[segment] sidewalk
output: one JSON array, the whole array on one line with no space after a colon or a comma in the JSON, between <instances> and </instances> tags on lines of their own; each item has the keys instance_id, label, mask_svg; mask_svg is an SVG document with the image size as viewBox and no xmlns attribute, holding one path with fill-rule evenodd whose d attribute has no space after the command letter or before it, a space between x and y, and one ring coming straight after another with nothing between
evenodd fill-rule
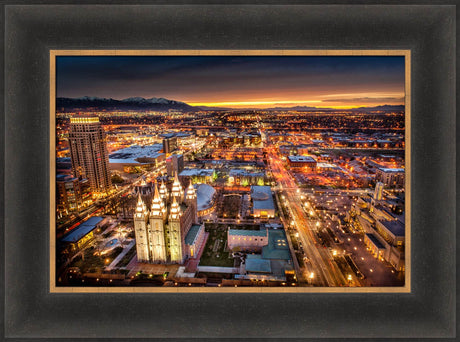
<instances>
[{"instance_id":1,"label":"sidewalk","mask_svg":"<svg viewBox=\"0 0 460 342\"><path fill-rule=\"evenodd\" d=\"M201 272L223 273L239 273L240 269L238 268L233 267L229 267L209 266L198 266L198 271Z\"/></svg>"},{"instance_id":2,"label":"sidewalk","mask_svg":"<svg viewBox=\"0 0 460 342\"><path fill-rule=\"evenodd\" d=\"M200 249L194 258L191 258L186 262L185 267L186 272L190 273L198 271L197 270L197 269L201 256L203 252L208 239L209 234L210 233L206 232L201 246Z\"/></svg>"},{"instance_id":3,"label":"sidewalk","mask_svg":"<svg viewBox=\"0 0 460 342\"><path fill-rule=\"evenodd\" d=\"M130 250L135 244L135 240L133 239L123 250L112 262L110 265L105 268L105 270L109 271L113 269L118 263Z\"/></svg>"}]
</instances>

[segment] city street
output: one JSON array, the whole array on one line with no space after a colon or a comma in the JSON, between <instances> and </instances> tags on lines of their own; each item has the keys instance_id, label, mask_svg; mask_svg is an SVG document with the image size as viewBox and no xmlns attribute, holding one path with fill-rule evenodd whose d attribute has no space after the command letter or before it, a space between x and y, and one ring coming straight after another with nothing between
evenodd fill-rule
<instances>
[{"instance_id":1,"label":"city street","mask_svg":"<svg viewBox=\"0 0 460 342\"><path fill-rule=\"evenodd\" d=\"M304 279L318 286L342 286L347 284L347 281L338 268L327 251L317 247L318 243L313 234L314 228L301 206L300 190L290 175L284 167L282 162L273 152L269 154L270 162L270 170L279 184L280 189L284 189L283 193L286 206L290 208L290 212L296 228L299 233L299 237L303 245L303 248L310 261L311 269L304 270L303 274L298 275L299 279ZM311 274L313 277L309 278Z\"/></svg>"}]
</instances>

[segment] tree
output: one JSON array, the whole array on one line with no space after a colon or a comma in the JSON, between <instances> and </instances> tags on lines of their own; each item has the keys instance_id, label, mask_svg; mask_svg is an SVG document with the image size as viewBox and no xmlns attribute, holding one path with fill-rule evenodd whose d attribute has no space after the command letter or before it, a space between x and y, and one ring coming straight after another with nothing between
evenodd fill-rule
<instances>
[{"instance_id":1,"label":"tree","mask_svg":"<svg viewBox=\"0 0 460 342\"><path fill-rule=\"evenodd\" d=\"M124 182L124 180L121 176L117 174L113 174L111 178L113 184L120 184Z\"/></svg>"}]
</instances>

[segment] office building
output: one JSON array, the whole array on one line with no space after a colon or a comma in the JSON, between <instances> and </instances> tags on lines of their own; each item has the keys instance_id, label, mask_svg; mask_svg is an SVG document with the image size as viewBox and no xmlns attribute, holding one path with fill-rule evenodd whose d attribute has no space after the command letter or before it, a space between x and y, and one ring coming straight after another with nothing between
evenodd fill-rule
<instances>
[{"instance_id":1,"label":"office building","mask_svg":"<svg viewBox=\"0 0 460 342\"><path fill-rule=\"evenodd\" d=\"M376 171L376 180L381 182L385 184L386 186L391 187L402 187L404 186L405 174L405 170L401 168L378 168Z\"/></svg>"},{"instance_id":2,"label":"office building","mask_svg":"<svg viewBox=\"0 0 460 342\"><path fill-rule=\"evenodd\" d=\"M312 172L316 171L316 169L317 163L315 159L310 156L294 156L290 155L292 156L288 156L288 164L291 168L295 169L299 169L303 170L307 172Z\"/></svg>"},{"instance_id":3,"label":"office building","mask_svg":"<svg viewBox=\"0 0 460 342\"><path fill-rule=\"evenodd\" d=\"M111 187L111 181L109 169L109 161L105 133L100 122L98 117L75 117L70 119L69 143L71 155L72 172L74 176L79 179L88 179L93 193L105 194Z\"/></svg>"},{"instance_id":4,"label":"office building","mask_svg":"<svg viewBox=\"0 0 460 342\"><path fill-rule=\"evenodd\" d=\"M166 159L166 167L168 176L172 177L176 174L180 174L184 169L184 159L182 154L176 155L178 154L174 154L172 155Z\"/></svg>"},{"instance_id":5,"label":"office building","mask_svg":"<svg viewBox=\"0 0 460 342\"><path fill-rule=\"evenodd\" d=\"M56 196L57 210L60 212L67 212L75 211L79 210L88 205L92 203L91 198L91 191L89 185L89 181L86 179L78 179L69 175L63 174L58 174L56 177Z\"/></svg>"},{"instance_id":6,"label":"office building","mask_svg":"<svg viewBox=\"0 0 460 342\"><path fill-rule=\"evenodd\" d=\"M177 148L177 138L174 133L171 133L164 136L166 137L163 140L163 151L165 154L169 154L176 150Z\"/></svg>"}]
</instances>

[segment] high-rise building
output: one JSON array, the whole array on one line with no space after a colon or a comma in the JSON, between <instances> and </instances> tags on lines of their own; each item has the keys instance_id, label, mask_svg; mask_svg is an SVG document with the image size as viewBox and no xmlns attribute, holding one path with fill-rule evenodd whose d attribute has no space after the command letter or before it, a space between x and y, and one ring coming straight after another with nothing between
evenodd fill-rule
<instances>
[{"instance_id":1,"label":"high-rise building","mask_svg":"<svg viewBox=\"0 0 460 342\"><path fill-rule=\"evenodd\" d=\"M96 193L106 193L111 187L111 178L110 178L108 153L104 131L98 117L75 117L70 120L69 143L71 155L72 172L74 176L80 179L89 179L91 190Z\"/></svg>"},{"instance_id":2,"label":"high-rise building","mask_svg":"<svg viewBox=\"0 0 460 342\"><path fill-rule=\"evenodd\" d=\"M183 263L186 258L194 257L194 253L201 247L196 245L196 240L202 243L202 239L196 239L204 234L204 226L198 224L197 209L197 198L194 187L190 184L184 197L184 191L176 175L170 192L167 191L166 186L163 181L159 189L156 183L154 187L154 194L149 212L140 194L139 195L134 218L135 236L136 242L137 256L138 262L159 263Z\"/></svg>"},{"instance_id":3,"label":"high-rise building","mask_svg":"<svg viewBox=\"0 0 460 342\"><path fill-rule=\"evenodd\" d=\"M165 154L169 154L173 152L173 151L177 149L177 138L174 133L169 133L171 134L167 134L163 140L163 151Z\"/></svg>"},{"instance_id":4,"label":"high-rise building","mask_svg":"<svg viewBox=\"0 0 460 342\"><path fill-rule=\"evenodd\" d=\"M82 179L80 180L70 175L62 174L58 174L56 177L56 196L57 210L61 213L79 210L83 207L88 206L91 202L91 191L89 187L89 183L87 179Z\"/></svg>"},{"instance_id":5,"label":"high-rise building","mask_svg":"<svg viewBox=\"0 0 460 342\"><path fill-rule=\"evenodd\" d=\"M176 174L180 174L184 169L184 158L182 154L174 154L172 155L166 159L166 163L167 171L168 176L172 177Z\"/></svg>"}]
</instances>

